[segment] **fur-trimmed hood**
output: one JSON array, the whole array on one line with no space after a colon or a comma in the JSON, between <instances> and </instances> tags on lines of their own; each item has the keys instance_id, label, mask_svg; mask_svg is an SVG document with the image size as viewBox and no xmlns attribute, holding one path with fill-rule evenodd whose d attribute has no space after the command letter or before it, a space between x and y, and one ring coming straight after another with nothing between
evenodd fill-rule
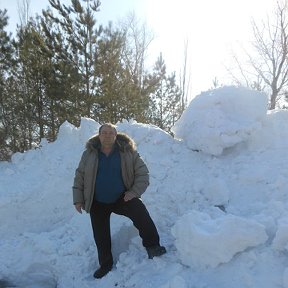
<instances>
[{"instance_id":1,"label":"fur-trimmed hood","mask_svg":"<svg viewBox=\"0 0 288 288\"><path fill-rule=\"evenodd\" d=\"M120 151L135 151L136 149L136 144L133 139L128 136L127 134L119 132L117 132L115 144L119 146ZM98 149L101 147L101 143L99 138L99 134L93 136L87 141L86 146L87 149L92 150Z\"/></svg>"}]
</instances>

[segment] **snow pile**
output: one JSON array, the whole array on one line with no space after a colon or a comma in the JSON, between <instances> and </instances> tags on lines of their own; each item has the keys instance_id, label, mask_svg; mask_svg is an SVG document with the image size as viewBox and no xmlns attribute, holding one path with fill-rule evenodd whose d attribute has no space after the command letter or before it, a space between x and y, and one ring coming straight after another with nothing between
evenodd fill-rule
<instances>
[{"instance_id":1,"label":"snow pile","mask_svg":"<svg viewBox=\"0 0 288 288\"><path fill-rule=\"evenodd\" d=\"M174 128L179 141L157 127L130 121L117 122L117 129L133 137L143 158L146 162L150 171L150 185L143 195L143 199L159 231L162 244L166 246L168 253L152 260L148 259L137 231L127 218L115 215L111 217L112 248L115 264L112 271L103 279L95 280L92 275L99 264L88 214L77 214L72 204L72 186L74 174L87 140L98 131L100 124L90 119L83 118L78 128L67 122L62 124L57 140L52 144L43 139L39 148L22 154L18 153L13 156L12 163L0 162L0 287L42 288L93 287L109 288L113 287L138 288L158 287L163 288L217 288L288 288L287 252L288 248L288 195L287 190L288 168L288 111L277 111L266 114L266 98L260 93L242 88L224 87L203 93L194 99Z\"/></svg>"}]
</instances>

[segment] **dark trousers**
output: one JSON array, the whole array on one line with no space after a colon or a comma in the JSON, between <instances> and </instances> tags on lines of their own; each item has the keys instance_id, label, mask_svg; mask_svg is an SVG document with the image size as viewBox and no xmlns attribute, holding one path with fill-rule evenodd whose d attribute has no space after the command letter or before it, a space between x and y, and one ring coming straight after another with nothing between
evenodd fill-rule
<instances>
[{"instance_id":1,"label":"dark trousers","mask_svg":"<svg viewBox=\"0 0 288 288\"><path fill-rule=\"evenodd\" d=\"M113 257L111 251L111 243L110 220L110 216L112 212L119 215L123 215L131 219L134 225L138 230L144 247L159 245L159 236L156 227L145 206L141 200L137 198L133 198L132 200L126 202L122 199L118 200L116 203L110 204L101 203L94 200L91 208L90 215L93 232L98 254L99 263L101 267L109 266L113 266Z\"/></svg>"}]
</instances>

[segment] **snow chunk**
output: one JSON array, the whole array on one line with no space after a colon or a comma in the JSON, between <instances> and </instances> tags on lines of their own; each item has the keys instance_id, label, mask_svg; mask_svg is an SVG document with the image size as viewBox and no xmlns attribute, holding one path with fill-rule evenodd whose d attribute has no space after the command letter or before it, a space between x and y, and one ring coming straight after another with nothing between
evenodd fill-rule
<instances>
[{"instance_id":1,"label":"snow chunk","mask_svg":"<svg viewBox=\"0 0 288 288\"><path fill-rule=\"evenodd\" d=\"M97 133L100 126L100 124L95 121L95 120L83 117L82 116L80 126L81 127L77 128L73 125L67 121L66 121L60 126L58 136L57 138L58 142L66 142L75 141L75 136L82 142L86 142L91 136Z\"/></svg>"},{"instance_id":2,"label":"snow chunk","mask_svg":"<svg viewBox=\"0 0 288 288\"><path fill-rule=\"evenodd\" d=\"M249 146L250 150L259 150L260 147L262 150L269 149L286 149L288 140L288 110L273 110L268 112L267 116L263 124L263 129L259 130L255 133L253 135L249 141Z\"/></svg>"},{"instance_id":3,"label":"snow chunk","mask_svg":"<svg viewBox=\"0 0 288 288\"><path fill-rule=\"evenodd\" d=\"M179 219L172 228L172 234L176 239L175 244L180 256L182 263L189 266L201 267L216 267L220 264L229 262L236 253L243 251L247 248L250 247L265 243L268 238L264 226L253 220L249 220L232 215L224 215L216 219L212 219L208 214L200 212L194 210L186 214Z\"/></svg>"},{"instance_id":4,"label":"snow chunk","mask_svg":"<svg viewBox=\"0 0 288 288\"><path fill-rule=\"evenodd\" d=\"M243 87L226 86L220 88L202 93L192 100L190 104L172 129L176 137L184 140L189 148L195 150L200 150L208 154L216 155L220 155L225 148L232 147L239 143L244 142L248 139L253 132L259 130L262 126L262 122L266 118L267 108L267 97L264 93L248 89Z\"/></svg>"}]
</instances>

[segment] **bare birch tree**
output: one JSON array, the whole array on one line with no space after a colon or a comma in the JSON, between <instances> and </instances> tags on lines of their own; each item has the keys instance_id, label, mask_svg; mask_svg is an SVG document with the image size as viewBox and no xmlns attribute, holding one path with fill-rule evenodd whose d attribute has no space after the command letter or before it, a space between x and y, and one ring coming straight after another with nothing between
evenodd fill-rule
<instances>
[{"instance_id":1,"label":"bare birch tree","mask_svg":"<svg viewBox=\"0 0 288 288\"><path fill-rule=\"evenodd\" d=\"M253 37L252 46L254 53L249 52L246 50L244 51L247 58L247 66L240 61L238 56L234 55L234 62L237 72L237 76L230 67L228 70L233 79L233 81L239 85L243 85L257 90L264 91L269 95L269 109L274 109L281 106L285 97L285 93L288 89L288 10L287 0L284 1L277 1L277 4L274 17L269 17L259 25L253 19L252 24Z\"/></svg>"}]
</instances>

